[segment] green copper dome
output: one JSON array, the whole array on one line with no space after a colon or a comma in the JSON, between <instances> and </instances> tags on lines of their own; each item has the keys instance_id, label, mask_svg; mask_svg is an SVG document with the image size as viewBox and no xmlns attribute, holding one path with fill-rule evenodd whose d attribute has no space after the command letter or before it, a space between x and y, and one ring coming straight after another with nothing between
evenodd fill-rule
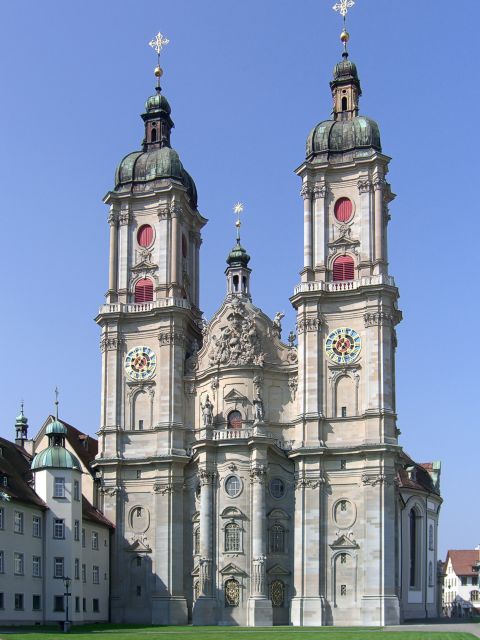
<instances>
[{"instance_id":1,"label":"green copper dome","mask_svg":"<svg viewBox=\"0 0 480 640\"><path fill-rule=\"evenodd\" d=\"M15 421L17 426L24 425L25 425L29 422L28 421L27 417L23 414L23 410L22 413L17 416Z\"/></svg>"},{"instance_id":2,"label":"green copper dome","mask_svg":"<svg viewBox=\"0 0 480 640\"><path fill-rule=\"evenodd\" d=\"M232 267L233 266L240 266L247 267L250 260L250 257L240 243L238 239L236 244L229 254L227 258L227 264Z\"/></svg>"},{"instance_id":3,"label":"green copper dome","mask_svg":"<svg viewBox=\"0 0 480 640\"><path fill-rule=\"evenodd\" d=\"M54 434L65 435L67 434L67 430L65 426L59 421L56 419L48 425L46 429L46 435L52 435Z\"/></svg>"},{"instance_id":4,"label":"green copper dome","mask_svg":"<svg viewBox=\"0 0 480 640\"><path fill-rule=\"evenodd\" d=\"M145 108L148 113L154 113L162 111L169 116L171 113L171 108L166 97L158 92L154 95L150 96L147 100L145 104Z\"/></svg>"},{"instance_id":5,"label":"green copper dome","mask_svg":"<svg viewBox=\"0 0 480 640\"><path fill-rule=\"evenodd\" d=\"M357 68L355 64L347 58L345 58L336 64L334 68L333 74L334 82L346 81L359 80Z\"/></svg>"},{"instance_id":6,"label":"green copper dome","mask_svg":"<svg viewBox=\"0 0 480 640\"><path fill-rule=\"evenodd\" d=\"M49 446L48 448L38 453L32 461L31 469L35 470L50 468L75 469L81 472L81 466L79 460L71 453L62 446Z\"/></svg>"},{"instance_id":7,"label":"green copper dome","mask_svg":"<svg viewBox=\"0 0 480 640\"><path fill-rule=\"evenodd\" d=\"M320 153L331 152L342 152L359 149L372 149L381 152L381 144L379 127L375 121L364 116L357 116L349 120L328 120L321 122L315 126L308 136L306 146L306 154L307 158Z\"/></svg>"}]
</instances>

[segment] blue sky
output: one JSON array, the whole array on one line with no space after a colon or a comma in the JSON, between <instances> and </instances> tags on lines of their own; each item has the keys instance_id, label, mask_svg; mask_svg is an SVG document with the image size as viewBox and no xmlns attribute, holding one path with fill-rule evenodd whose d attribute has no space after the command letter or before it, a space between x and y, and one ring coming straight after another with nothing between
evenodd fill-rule
<instances>
[{"instance_id":1,"label":"blue sky","mask_svg":"<svg viewBox=\"0 0 480 640\"><path fill-rule=\"evenodd\" d=\"M93 435L99 424L100 365L99 334L93 320L107 287L108 227L102 197L112 186L115 166L125 154L140 147L144 101L153 91L155 58L147 43L159 29L172 40L163 57L163 89L171 104L175 126L171 141L198 185L200 210L210 221L205 230L201 264L202 306L208 319L223 300L225 258L234 240L233 202L246 202L242 239L251 256L253 300L269 314L285 310L284 330L294 327L294 315L289 302L302 262L302 203L294 170L303 161L306 136L315 123L330 116L331 99L328 83L340 53L340 17L331 10L332 0L175 0L116 0L59 2L31 1L3 3L0 36L2 72L0 184L2 188L1 221L3 303L0 324L4 355L0 375L0 434L10 438L22 396L33 434L53 407L53 388L60 386L61 417ZM439 548L468 548L480 543L478 497L478 358L475 345L478 317L478 131L479 89L473 29L480 19L480 3L389 0L358 0L349 17L351 59L357 63L362 84L361 112L379 121L384 152L393 157L389 179L398 197L392 205L389 231L390 271L399 286L404 320L398 328L397 393L401 443L417 461L442 460L443 505Z\"/></svg>"}]
</instances>

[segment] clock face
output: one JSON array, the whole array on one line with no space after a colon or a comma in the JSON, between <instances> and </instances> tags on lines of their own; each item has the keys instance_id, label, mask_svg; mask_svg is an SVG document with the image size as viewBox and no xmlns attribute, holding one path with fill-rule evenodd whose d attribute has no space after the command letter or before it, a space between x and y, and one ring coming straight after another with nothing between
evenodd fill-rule
<instances>
[{"instance_id":1,"label":"clock face","mask_svg":"<svg viewBox=\"0 0 480 640\"><path fill-rule=\"evenodd\" d=\"M144 380L153 376L156 368L156 356L153 350L145 346L138 346L131 349L127 354L125 358L125 371L130 378L134 380Z\"/></svg>"},{"instance_id":2,"label":"clock face","mask_svg":"<svg viewBox=\"0 0 480 640\"><path fill-rule=\"evenodd\" d=\"M328 357L331 361L337 364L348 364L354 362L357 358L361 350L361 338L355 330L348 328L339 328L332 331L328 336L325 343L325 350Z\"/></svg>"}]
</instances>

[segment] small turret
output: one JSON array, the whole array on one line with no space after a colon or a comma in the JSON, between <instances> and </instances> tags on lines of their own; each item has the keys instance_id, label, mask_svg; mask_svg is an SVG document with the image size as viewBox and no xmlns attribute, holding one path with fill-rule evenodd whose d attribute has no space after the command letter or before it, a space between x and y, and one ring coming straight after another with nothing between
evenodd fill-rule
<instances>
[{"instance_id":1,"label":"small turret","mask_svg":"<svg viewBox=\"0 0 480 640\"><path fill-rule=\"evenodd\" d=\"M240 226L241 228L240 215L244 208L242 203L237 203L234 207L234 211L237 215L236 227L237 229L237 236L236 243L230 252L226 261L228 266L225 272L227 279L227 296L242 296L251 300L250 289L250 276L251 270L248 266L250 257L240 243Z\"/></svg>"},{"instance_id":2,"label":"small turret","mask_svg":"<svg viewBox=\"0 0 480 640\"><path fill-rule=\"evenodd\" d=\"M24 404L22 400L21 405L21 410L20 414L16 417L15 426L16 433L15 442L18 446L24 446L24 442L28 439L28 420L24 413Z\"/></svg>"}]
</instances>

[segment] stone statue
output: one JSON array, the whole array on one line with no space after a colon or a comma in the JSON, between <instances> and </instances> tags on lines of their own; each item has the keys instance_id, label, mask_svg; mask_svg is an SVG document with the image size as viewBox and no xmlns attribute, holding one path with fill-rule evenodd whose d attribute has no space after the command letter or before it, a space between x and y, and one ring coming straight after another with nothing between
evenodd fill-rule
<instances>
[{"instance_id":1,"label":"stone statue","mask_svg":"<svg viewBox=\"0 0 480 640\"><path fill-rule=\"evenodd\" d=\"M277 334L280 339L282 329L281 325L281 321L285 315L283 312L277 312L274 318L273 323L273 328L274 330Z\"/></svg>"},{"instance_id":2,"label":"stone statue","mask_svg":"<svg viewBox=\"0 0 480 640\"><path fill-rule=\"evenodd\" d=\"M256 397L253 401L254 411L254 423L263 422L265 415L264 411L263 400L258 392Z\"/></svg>"},{"instance_id":3,"label":"stone statue","mask_svg":"<svg viewBox=\"0 0 480 640\"><path fill-rule=\"evenodd\" d=\"M212 426L213 422L213 405L210 400L208 393L206 396L205 403L201 405L202 414L203 418L203 426Z\"/></svg>"},{"instance_id":4,"label":"stone statue","mask_svg":"<svg viewBox=\"0 0 480 640\"><path fill-rule=\"evenodd\" d=\"M294 331L290 331L288 338L289 347L293 348L295 345L296 335Z\"/></svg>"}]
</instances>

